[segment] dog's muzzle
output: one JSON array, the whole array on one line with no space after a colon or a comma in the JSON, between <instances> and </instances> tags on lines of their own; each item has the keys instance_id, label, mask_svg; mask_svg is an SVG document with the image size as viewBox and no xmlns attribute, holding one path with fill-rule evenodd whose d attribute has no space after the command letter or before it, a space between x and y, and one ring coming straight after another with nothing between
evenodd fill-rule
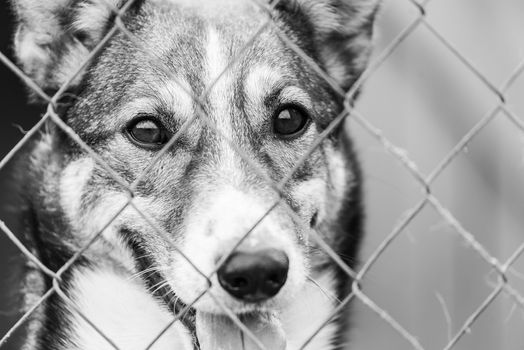
<instances>
[{"instance_id":1,"label":"dog's muzzle","mask_svg":"<svg viewBox=\"0 0 524 350\"><path fill-rule=\"evenodd\" d=\"M285 253L276 249L265 249L263 250L244 252L240 251L232 253L218 271L218 280L221 286L232 296L243 301L254 303L264 301L273 297L277 294L284 285L287 279L289 264L289 259Z\"/></svg>"}]
</instances>

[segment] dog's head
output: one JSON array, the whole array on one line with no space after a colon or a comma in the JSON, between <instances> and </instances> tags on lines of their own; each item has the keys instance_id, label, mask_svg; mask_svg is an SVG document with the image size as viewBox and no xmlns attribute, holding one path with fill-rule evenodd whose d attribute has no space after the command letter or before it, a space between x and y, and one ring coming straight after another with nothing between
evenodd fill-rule
<instances>
[{"instance_id":1,"label":"dog's head","mask_svg":"<svg viewBox=\"0 0 524 350\"><path fill-rule=\"evenodd\" d=\"M134 185L133 205L152 219L147 219L130 205L104 230L102 248L124 264L134 262L132 269L142 269L144 279L153 273L162 278L154 289L166 287L184 302L203 312L223 313L216 300L239 313L278 309L286 305L303 286L312 268L320 264L308 231L323 226L332 229L325 232L328 242L337 242L328 232L335 232L343 203L357 183L352 149L338 128L313 149L317 139L343 110L343 99L332 83L347 91L363 70L368 60L376 0L251 0L194 1L190 0L136 0L131 6L115 0L19 0L14 3L21 22L16 35L16 53L26 72L47 91L55 91L72 77L101 39L117 25L112 37L89 62L84 70L69 82L76 94L61 117L122 179ZM79 246L98 232L128 200L128 191L111 176L103 166L57 129L47 147L57 168L44 177L58 183L60 209L66 214L73 236L67 239ZM313 62L331 78L331 84L312 66ZM210 292L200 296L208 287L206 276L211 276ZM128 10L116 17L115 12L125 5ZM176 139L168 149L163 149L174 135Z\"/></svg>"}]
</instances>

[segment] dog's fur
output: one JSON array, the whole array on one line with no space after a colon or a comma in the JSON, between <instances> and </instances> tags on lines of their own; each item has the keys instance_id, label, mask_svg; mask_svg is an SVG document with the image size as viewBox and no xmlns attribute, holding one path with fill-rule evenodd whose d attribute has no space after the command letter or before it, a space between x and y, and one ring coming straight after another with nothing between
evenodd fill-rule
<instances>
[{"instance_id":1,"label":"dog's fur","mask_svg":"<svg viewBox=\"0 0 524 350\"><path fill-rule=\"evenodd\" d=\"M28 242L41 262L56 272L100 230L102 234L61 277L60 285L75 307L55 293L37 310L28 327L24 350L112 349L111 345L95 331L79 311L122 350L144 349L172 318L173 311L193 302L207 286L207 281L182 257L186 255L205 275L213 271L217 262L280 196L264 177L278 182L287 175L320 134L342 110L343 99L297 53L287 47L270 25L243 51L242 47L268 19L268 13L250 0L137 0L121 19L135 40L119 30L73 81L67 96L74 96L56 107L61 117L124 181L131 183L145 171L145 177L137 184L132 205L122 209L129 197L127 190L63 131L50 125L35 141L23 164L26 204L22 214ZM361 177L348 133L339 126L297 170L282 191L283 201L255 228L239 248L275 247L287 253L290 265L286 284L274 298L259 304L244 303L226 294L213 275L211 293L237 315L270 313L280 324L290 350L298 348L323 322L350 290L350 278L309 238L309 230L314 228L349 266L354 266L362 230ZM12 0L19 24L15 40L16 54L25 71L47 92L57 91L69 79L116 21L112 8L121 8L122 0ZM367 64L377 0L281 0L270 13L275 25L332 77L344 89L350 88ZM170 149L148 168L158 152L136 146L125 135L124 128L135 116L154 115L174 134L202 108L210 122L197 117ZM196 317L224 312L207 293L154 345L152 349L191 349L198 346ZM276 138L271 129L271 117L281 105L300 105L313 120L302 136L289 140ZM313 350L340 349L348 340L348 308L344 308L306 347ZM33 266L29 266L24 281L25 304L28 309L52 284L52 280ZM199 106L186 92L199 96L217 77L221 77ZM235 145L257 165L258 172L230 146ZM155 223L148 222L138 211L146 213ZM121 210L115 220L107 224Z\"/></svg>"}]
</instances>

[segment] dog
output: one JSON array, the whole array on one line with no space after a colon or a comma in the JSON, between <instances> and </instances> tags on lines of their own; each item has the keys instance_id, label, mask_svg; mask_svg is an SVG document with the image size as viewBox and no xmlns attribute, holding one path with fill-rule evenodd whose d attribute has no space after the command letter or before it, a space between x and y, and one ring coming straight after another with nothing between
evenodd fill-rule
<instances>
[{"instance_id":1,"label":"dog","mask_svg":"<svg viewBox=\"0 0 524 350\"><path fill-rule=\"evenodd\" d=\"M339 90L348 91L366 68L372 48L373 25L379 0L135 0L11 0L18 23L13 45L18 61L26 74L48 94L55 94L66 82L68 88L50 109L69 129L49 121L20 159L18 179L24 203L20 210L26 244L45 267L61 274L55 279L33 263L27 263L23 280L24 311L29 310L48 289L55 288L29 319L23 350L176 349L229 350L258 348L327 350L344 348L348 342L350 306L336 307L350 294L352 279L315 238L319 236L348 267L356 267L363 228L362 180L352 141L343 123L339 123L315 149L314 144L344 110L345 100ZM330 82L311 65L312 61L330 77ZM68 130L75 132L84 144L72 138Z\"/></svg>"}]
</instances>

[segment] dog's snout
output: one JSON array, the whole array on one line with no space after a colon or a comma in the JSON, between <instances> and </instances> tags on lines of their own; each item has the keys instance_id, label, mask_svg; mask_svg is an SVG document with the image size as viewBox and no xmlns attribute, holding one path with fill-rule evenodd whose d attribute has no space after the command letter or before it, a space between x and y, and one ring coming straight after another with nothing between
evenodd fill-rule
<instances>
[{"instance_id":1,"label":"dog's snout","mask_svg":"<svg viewBox=\"0 0 524 350\"><path fill-rule=\"evenodd\" d=\"M254 252L235 252L230 256L218 271L218 279L221 286L229 293L233 296L244 301L251 302L259 302L270 298L276 295L286 282L288 273L289 263L288 257L284 252L274 249L267 249Z\"/></svg>"}]
</instances>

